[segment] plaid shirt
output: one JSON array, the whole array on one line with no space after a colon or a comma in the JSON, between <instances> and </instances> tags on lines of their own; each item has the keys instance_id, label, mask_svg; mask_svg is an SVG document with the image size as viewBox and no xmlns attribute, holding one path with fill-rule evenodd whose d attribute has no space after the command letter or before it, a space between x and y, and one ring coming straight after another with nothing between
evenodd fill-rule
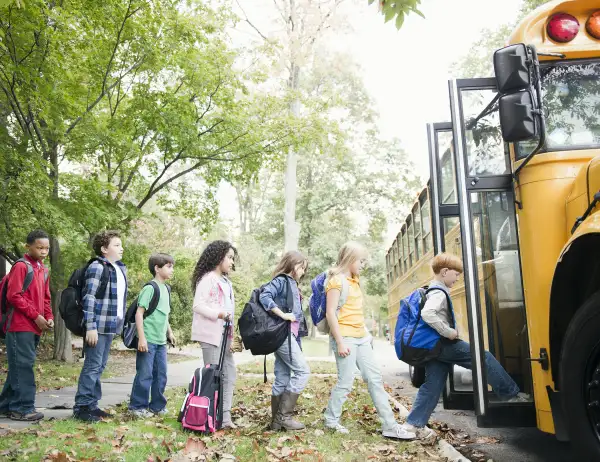
<instances>
[{"instance_id":1,"label":"plaid shirt","mask_svg":"<svg viewBox=\"0 0 600 462\"><path fill-rule=\"evenodd\" d=\"M83 302L84 318L87 330L96 330L102 334L117 334L118 324L118 307L117 278L115 266L122 270L126 283L126 288L124 296L124 307L126 307L127 286L126 271L126 267L123 263L119 261L112 265L105 258L100 257L101 263L97 261L92 262L86 271L85 276L86 283L83 289ZM100 286L102 274L105 266L109 269L110 278L103 299L96 298L96 292Z\"/></svg>"}]
</instances>

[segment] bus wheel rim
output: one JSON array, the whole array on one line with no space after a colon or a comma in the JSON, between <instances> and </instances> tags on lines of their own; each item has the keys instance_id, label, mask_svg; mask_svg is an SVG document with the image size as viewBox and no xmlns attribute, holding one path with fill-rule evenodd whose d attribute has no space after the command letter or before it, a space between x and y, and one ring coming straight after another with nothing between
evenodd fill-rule
<instances>
[{"instance_id":1,"label":"bus wheel rim","mask_svg":"<svg viewBox=\"0 0 600 462\"><path fill-rule=\"evenodd\" d=\"M600 443L600 341L592 350L591 354L589 355L586 367L585 379L583 384L585 400L586 412L596 438Z\"/></svg>"}]
</instances>

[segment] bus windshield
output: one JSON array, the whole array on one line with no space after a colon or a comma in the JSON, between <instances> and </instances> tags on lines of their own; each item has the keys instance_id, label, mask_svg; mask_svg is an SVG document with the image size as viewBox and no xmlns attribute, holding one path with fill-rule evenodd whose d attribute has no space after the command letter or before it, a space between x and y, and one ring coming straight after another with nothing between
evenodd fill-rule
<instances>
[{"instance_id":1,"label":"bus windshield","mask_svg":"<svg viewBox=\"0 0 600 462\"><path fill-rule=\"evenodd\" d=\"M560 151L574 149L596 148L600 147L600 62L560 63L542 67L542 90L547 134L545 151ZM537 145L537 139L517 144L517 158L522 158L528 155Z\"/></svg>"}]
</instances>

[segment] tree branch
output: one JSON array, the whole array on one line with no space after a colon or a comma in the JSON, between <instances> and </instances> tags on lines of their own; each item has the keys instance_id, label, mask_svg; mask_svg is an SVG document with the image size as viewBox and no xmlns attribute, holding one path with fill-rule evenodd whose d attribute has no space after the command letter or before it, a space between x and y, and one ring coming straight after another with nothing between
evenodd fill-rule
<instances>
[{"instance_id":1,"label":"tree branch","mask_svg":"<svg viewBox=\"0 0 600 462\"><path fill-rule=\"evenodd\" d=\"M128 74L141 66L144 60L143 57L139 62L130 67L127 72L122 75L119 79L114 82L108 87L107 86L106 91L102 91L100 95L96 99L96 100L86 107L84 113L76 118L71 124L65 132L65 136L67 136L83 119L85 115L92 111L95 107L107 94L110 91Z\"/></svg>"}]
</instances>

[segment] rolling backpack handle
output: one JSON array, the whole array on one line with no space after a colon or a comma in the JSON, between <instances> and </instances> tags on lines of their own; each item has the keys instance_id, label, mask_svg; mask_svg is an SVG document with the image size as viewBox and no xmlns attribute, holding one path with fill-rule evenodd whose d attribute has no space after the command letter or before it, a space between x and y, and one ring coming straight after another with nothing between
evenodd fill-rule
<instances>
[{"instance_id":1,"label":"rolling backpack handle","mask_svg":"<svg viewBox=\"0 0 600 462\"><path fill-rule=\"evenodd\" d=\"M224 326L223 336L221 344L221 348L219 357L219 361L218 363L221 370L222 372L224 359L227 343L227 337L229 330L232 325L231 321L225 321Z\"/></svg>"}]
</instances>

